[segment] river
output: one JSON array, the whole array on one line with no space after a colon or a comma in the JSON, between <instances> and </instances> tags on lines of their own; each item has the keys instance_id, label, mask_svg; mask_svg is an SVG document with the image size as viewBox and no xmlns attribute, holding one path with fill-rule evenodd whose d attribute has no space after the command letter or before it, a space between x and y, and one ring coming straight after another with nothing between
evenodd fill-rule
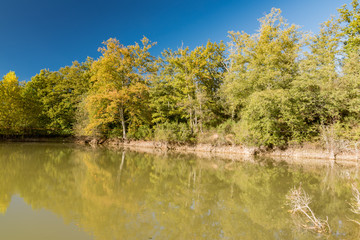
<instances>
[{"instance_id":1,"label":"river","mask_svg":"<svg viewBox=\"0 0 360 240\"><path fill-rule=\"evenodd\" d=\"M200 158L187 154L150 154L101 148L94 148L72 144L56 143L0 143L0 239L13 240L65 239L69 240L96 239L102 240L125 239L311 239L360 239L360 226L354 221L360 221L360 215L351 211L351 204L354 204L353 187L359 183L359 168L355 166L342 166L330 161L326 164L291 164L266 158L262 158L244 161L231 161L218 159ZM303 215L293 213L287 199L290 190L300 185L311 199L309 206L317 218L327 220L331 229L327 234L309 229L309 220Z\"/></svg>"}]
</instances>

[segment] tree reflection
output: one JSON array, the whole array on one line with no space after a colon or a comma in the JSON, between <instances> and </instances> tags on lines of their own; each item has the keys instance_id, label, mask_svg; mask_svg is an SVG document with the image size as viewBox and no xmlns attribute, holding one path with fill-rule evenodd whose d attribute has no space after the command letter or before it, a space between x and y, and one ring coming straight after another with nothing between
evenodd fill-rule
<instances>
[{"instance_id":1,"label":"tree reflection","mask_svg":"<svg viewBox=\"0 0 360 240\"><path fill-rule=\"evenodd\" d=\"M352 214L346 201L352 198L351 183L357 181L357 169L348 169L337 166L302 167L274 161L270 159L259 159L254 162L229 162L218 160L199 159L190 155L175 154L157 155L89 148L62 144L0 144L0 211L4 214L13 194L18 194L35 209L45 208L63 217L66 222L74 222L85 231L99 239L299 239L308 239L314 237L309 233L297 230L285 206L286 194L292 187L300 184L312 198L314 212L320 216L327 216L334 233L331 238L352 238L359 235L358 227L346 219Z\"/></svg>"}]
</instances>

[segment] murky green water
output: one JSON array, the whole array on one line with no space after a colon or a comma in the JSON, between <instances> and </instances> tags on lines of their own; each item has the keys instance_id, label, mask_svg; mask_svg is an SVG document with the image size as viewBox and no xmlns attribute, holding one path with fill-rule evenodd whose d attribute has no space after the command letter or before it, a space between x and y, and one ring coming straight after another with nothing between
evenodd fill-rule
<instances>
[{"instance_id":1,"label":"murky green water","mask_svg":"<svg viewBox=\"0 0 360 240\"><path fill-rule=\"evenodd\" d=\"M334 165L316 166L289 165L283 162L276 162L268 159L251 162L234 162L204 159L183 155L155 155L97 149L66 144L4 143L0 145L0 239L12 240L17 239L35 240L44 239L112 239L300 239L360 239L360 226L349 219L360 221L360 216L351 212L349 204L353 198L351 184L358 182L358 168ZM325 219L327 215L332 230L330 236L313 233L303 229L299 224L299 219L288 212L289 208L286 204L286 195L292 187L300 184L312 198L311 207L317 217Z\"/></svg>"}]
</instances>

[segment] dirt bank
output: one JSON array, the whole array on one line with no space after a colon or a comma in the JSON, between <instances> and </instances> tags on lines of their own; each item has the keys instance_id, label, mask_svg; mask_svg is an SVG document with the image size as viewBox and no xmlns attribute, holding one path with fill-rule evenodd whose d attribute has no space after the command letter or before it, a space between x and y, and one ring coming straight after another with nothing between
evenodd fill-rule
<instances>
[{"instance_id":1,"label":"dirt bank","mask_svg":"<svg viewBox=\"0 0 360 240\"><path fill-rule=\"evenodd\" d=\"M249 147L234 145L219 146L208 144L184 144L149 141L123 141L119 139L78 139L76 143L88 144L95 146L101 145L112 148L123 148L131 150L146 152L169 152L192 153L202 157L220 157L235 160L240 160L246 158L251 158L254 156L265 156L273 158L282 159L289 161L304 161L308 160L322 162L330 160L335 160L338 162L351 162L355 163L358 162L360 155L358 151L346 151L334 153L322 148L320 145L314 144L307 144L296 146L291 146L285 150L275 149L277 150L267 150L254 147Z\"/></svg>"}]
</instances>

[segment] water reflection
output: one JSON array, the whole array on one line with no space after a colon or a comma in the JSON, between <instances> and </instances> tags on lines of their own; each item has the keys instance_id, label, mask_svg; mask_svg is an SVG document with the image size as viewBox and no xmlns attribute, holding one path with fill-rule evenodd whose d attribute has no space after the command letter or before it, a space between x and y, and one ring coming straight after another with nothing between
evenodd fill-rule
<instances>
[{"instance_id":1,"label":"water reflection","mask_svg":"<svg viewBox=\"0 0 360 240\"><path fill-rule=\"evenodd\" d=\"M57 144L0 144L0 217L6 217L6 211L14 194L18 194L34 209L46 209L63 218L66 223L75 222L81 230L95 236L95 239L285 239L311 239L315 237L313 233L307 232L296 226L285 204L286 195L291 188L300 184L312 198L312 210L322 218L328 217L333 239L358 239L360 235L359 227L348 219L360 219L350 211L348 202L352 199L351 184L357 182L358 168L345 168L332 163L327 166L303 166L289 165L284 162L276 162L270 159L257 159L255 163L200 159L186 155L173 154L163 155L156 155L88 148L71 145Z\"/></svg>"}]
</instances>

